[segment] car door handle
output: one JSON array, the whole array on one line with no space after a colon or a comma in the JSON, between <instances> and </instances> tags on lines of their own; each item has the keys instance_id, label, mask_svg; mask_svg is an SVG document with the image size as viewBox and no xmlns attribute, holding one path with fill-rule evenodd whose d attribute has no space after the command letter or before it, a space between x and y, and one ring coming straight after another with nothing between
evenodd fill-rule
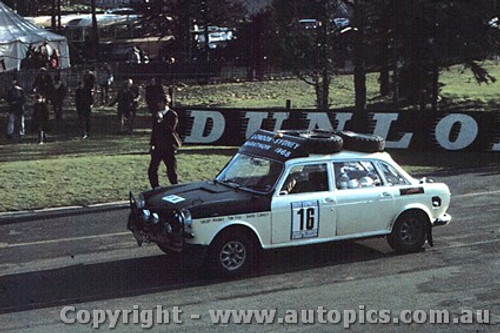
<instances>
[{"instance_id":1,"label":"car door handle","mask_svg":"<svg viewBox=\"0 0 500 333\"><path fill-rule=\"evenodd\" d=\"M328 197L324 199L324 202L327 203L334 203L336 202L334 198L333 198Z\"/></svg>"},{"instance_id":2,"label":"car door handle","mask_svg":"<svg viewBox=\"0 0 500 333\"><path fill-rule=\"evenodd\" d=\"M382 199L387 199L392 198L392 195L388 192L382 192L379 197Z\"/></svg>"}]
</instances>

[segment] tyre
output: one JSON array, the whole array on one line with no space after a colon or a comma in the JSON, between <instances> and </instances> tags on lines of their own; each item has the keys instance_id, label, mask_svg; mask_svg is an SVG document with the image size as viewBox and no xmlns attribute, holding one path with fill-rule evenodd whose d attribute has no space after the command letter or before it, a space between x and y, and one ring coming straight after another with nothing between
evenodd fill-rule
<instances>
[{"instance_id":1,"label":"tyre","mask_svg":"<svg viewBox=\"0 0 500 333\"><path fill-rule=\"evenodd\" d=\"M408 212L401 215L397 220L394 226L391 234L387 236L388 243L396 252L405 253L416 252L420 250L424 244L427 237L428 223L425 213L413 212Z\"/></svg>"},{"instance_id":2,"label":"tyre","mask_svg":"<svg viewBox=\"0 0 500 333\"><path fill-rule=\"evenodd\" d=\"M181 253L174 251L165 245L166 244L157 243L158 248L168 255L168 257L172 259L173 260L178 260L182 259L182 253Z\"/></svg>"},{"instance_id":3,"label":"tyre","mask_svg":"<svg viewBox=\"0 0 500 333\"><path fill-rule=\"evenodd\" d=\"M308 151L313 154L330 154L338 152L342 150L343 146L343 139L339 136L331 132L323 131L305 131L307 132L298 133L300 137L306 139L304 144L307 150Z\"/></svg>"},{"instance_id":4,"label":"tyre","mask_svg":"<svg viewBox=\"0 0 500 333\"><path fill-rule=\"evenodd\" d=\"M257 247L256 243L250 235L246 232L237 232L234 230L225 233L217 237L211 246L209 256L209 261L210 267L217 276L227 278L232 278L237 277L249 272L251 267L253 267L257 253Z\"/></svg>"},{"instance_id":5,"label":"tyre","mask_svg":"<svg viewBox=\"0 0 500 333\"><path fill-rule=\"evenodd\" d=\"M347 150L363 152L379 152L384 151L385 145L385 141L382 137L375 135L362 134L349 131L340 131L336 133L343 139L343 148Z\"/></svg>"}]
</instances>

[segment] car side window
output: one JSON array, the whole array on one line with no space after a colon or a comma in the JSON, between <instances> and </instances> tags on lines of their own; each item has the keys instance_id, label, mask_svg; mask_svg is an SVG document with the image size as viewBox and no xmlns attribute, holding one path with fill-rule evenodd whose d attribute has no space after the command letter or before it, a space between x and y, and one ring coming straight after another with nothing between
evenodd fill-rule
<instances>
[{"instance_id":1,"label":"car side window","mask_svg":"<svg viewBox=\"0 0 500 333\"><path fill-rule=\"evenodd\" d=\"M379 186L383 183L382 182L372 162L366 161L351 161L347 162L334 162L335 180L336 187L341 190L372 187Z\"/></svg>"},{"instance_id":2,"label":"car side window","mask_svg":"<svg viewBox=\"0 0 500 333\"><path fill-rule=\"evenodd\" d=\"M387 183L387 185L391 186L400 185L410 185L409 181L404 178L395 168L388 164L383 162L379 162L378 165Z\"/></svg>"},{"instance_id":3,"label":"car side window","mask_svg":"<svg viewBox=\"0 0 500 333\"><path fill-rule=\"evenodd\" d=\"M328 181L328 174L326 164L312 164L308 165L301 165L293 166L290 171L280 191L280 195L303 193L327 191L329 190Z\"/></svg>"}]
</instances>

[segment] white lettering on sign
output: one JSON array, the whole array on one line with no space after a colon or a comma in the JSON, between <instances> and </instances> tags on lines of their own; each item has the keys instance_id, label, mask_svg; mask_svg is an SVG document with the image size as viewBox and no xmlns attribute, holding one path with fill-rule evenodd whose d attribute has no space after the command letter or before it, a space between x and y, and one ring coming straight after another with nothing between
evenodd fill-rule
<instances>
[{"instance_id":1,"label":"white lettering on sign","mask_svg":"<svg viewBox=\"0 0 500 333\"><path fill-rule=\"evenodd\" d=\"M289 118L290 114L289 112L274 112L272 116L272 118L276 120L274 131L281 130L283 126L283 122Z\"/></svg>"},{"instance_id":2,"label":"white lettering on sign","mask_svg":"<svg viewBox=\"0 0 500 333\"><path fill-rule=\"evenodd\" d=\"M247 140L253 133L262 128L263 120L270 118L276 120L274 127L271 131L277 131L281 129L284 121L289 118L289 112L278 112L270 113L255 111L250 111L244 113L244 118L248 119L248 124L246 130L246 136Z\"/></svg>"},{"instance_id":3,"label":"white lettering on sign","mask_svg":"<svg viewBox=\"0 0 500 333\"><path fill-rule=\"evenodd\" d=\"M335 118L338 122L337 130L339 131L343 131L345 127L346 122L350 120L351 120L353 114L351 113L335 113Z\"/></svg>"},{"instance_id":4,"label":"white lettering on sign","mask_svg":"<svg viewBox=\"0 0 500 333\"><path fill-rule=\"evenodd\" d=\"M373 134L383 137L385 139L387 139L389 132L391 124L398 119L399 115L396 113L375 113L373 118L376 122L375 128ZM414 133L405 133L399 141L386 141L386 148L404 149L408 148Z\"/></svg>"},{"instance_id":5,"label":"white lettering on sign","mask_svg":"<svg viewBox=\"0 0 500 333\"><path fill-rule=\"evenodd\" d=\"M206 144L215 142L221 138L224 133L226 126L225 118L220 112L214 111L187 111L187 116L194 118L193 124L191 130L191 134L185 138L185 143L191 143ZM210 118L213 122L213 126L210 132L205 136L203 135L207 124Z\"/></svg>"},{"instance_id":6,"label":"white lettering on sign","mask_svg":"<svg viewBox=\"0 0 500 333\"><path fill-rule=\"evenodd\" d=\"M474 142L478 133L478 125L474 118L464 114L450 114L439 121L435 129L435 137L440 146L448 150L459 150L465 148ZM450 141L450 134L452 129L455 124L459 124L460 128L457 137L454 141Z\"/></svg>"},{"instance_id":7,"label":"white lettering on sign","mask_svg":"<svg viewBox=\"0 0 500 333\"><path fill-rule=\"evenodd\" d=\"M328 130L332 131L333 127L331 123L327 113L325 112L312 112L307 114L307 119L310 121L309 124L308 130L313 130L318 128L324 130Z\"/></svg>"},{"instance_id":8,"label":"white lettering on sign","mask_svg":"<svg viewBox=\"0 0 500 333\"><path fill-rule=\"evenodd\" d=\"M244 117L248 119L248 124L247 126L245 138L249 138L252 134L261 128L262 126L263 121L268 117L268 114L264 112L245 112L245 113Z\"/></svg>"},{"instance_id":9,"label":"white lettering on sign","mask_svg":"<svg viewBox=\"0 0 500 333\"><path fill-rule=\"evenodd\" d=\"M246 147L251 147L260 149L265 150L269 150L271 149L271 145L266 144L258 142L252 141L248 141L243 145Z\"/></svg>"},{"instance_id":10,"label":"white lettering on sign","mask_svg":"<svg viewBox=\"0 0 500 333\"><path fill-rule=\"evenodd\" d=\"M420 140L425 135L434 136L439 146L447 150L460 150L471 146L481 134L480 130L488 132L482 136L494 134L499 122L494 120L490 122L493 129L480 129L476 120L471 115L456 113L451 113L439 120L434 128L415 128L415 132L399 132L399 139L392 141L387 140L392 127L399 118L400 114L395 112L391 113L380 112L382 113L373 113L373 119L375 123L373 134L383 137L386 141L386 147L394 149L408 149L416 134ZM244 117L248 119L248 125L233 123L227 124L226 119L233 119L231 115L225 111L207 110L186 110L186 116L193 118L192 126L187 130L186 143L205 144L212 144L219 140L226 134L231 133L239 137L239 133L245 133L247 139L260 128L266 120L275 120L273 132L283 129L283 125L290 117L290 112L280 111L253 111L243 112ZM309 121L308 130L319 128L326 130L333 130L333 126L337 123L336 130L344 130L346 125L353 117L353 112L309 112L305 115ZM500 151L500 142L497 137L491 137L489 147L480 148L488 150L490 146L492 151ZM423 125L416 118L415 126ZM439 119L436 115L430 114L431 119ZM214 124L207 132L206 128L210 123ZM289 149L293 147L281 144ZM405 124L412 119L405 119ZM232 139L227 139L232 143Z\"/></svg>"}]
</instances>

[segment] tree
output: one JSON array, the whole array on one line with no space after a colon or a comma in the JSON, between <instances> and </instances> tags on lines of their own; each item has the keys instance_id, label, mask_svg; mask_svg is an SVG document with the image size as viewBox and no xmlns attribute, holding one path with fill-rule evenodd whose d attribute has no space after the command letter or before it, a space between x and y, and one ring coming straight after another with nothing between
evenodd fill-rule
<instances>
[{"instance_id":1,"label":"tree","mask_svg":"<svg viewBox=\"0 0 500 333\"><path fill-rule=\"evenodd\" d=\"M39 11L40 3L39 5L40 0L4 0L3 2L22 16L33 16L37 15L38 9Z\"/></svg>"},{"instance_id":2,"label":"tree","mask_svg":"<svg viewBox=\"0 0 500 333\"><path fill-rule=\"evenodd\" d=\"M241 0L232 1L222 0L192 0L176 1L152 0L136 8L143 14L143 20L148 26L152 26L154 31L160 36L173 35L174 39L170 52L183 59L191 60L194 44L193 35L194 37L193 27L195 23L202 28L211 25L234 27L244 18L246 11Z\"/></svg>"},{"instance_id":3,"label":"tree","mask_svg":"<svg viewBox=\"0 0 500 333\"><path fill-rule=\"evenodd\" d=\"M297 1L273 0L273 6L276 14L280 35L283 57L282 61L285 66L292 69L299 77L307 83L313 85L316 93L317 109L326 110L330 107L329 90L331 78L347 58L350 35L354 30L350 29L345 30L336 26L333 20L338 10L347 4L339 0L317 0L312 3L308 1ZM301 24L300 20L306 18L311 19L308 24Z\"/></svg>"},{"instance_id":4,"label":"tree","mask_svg":"<svg viewBox=\"0 0 500 333\"><path fill-rule=\"evenodd\" d=\"M479 83L486 83L494 80L479 63L488 56L498 52L499 31L492 28L488 23L494 15L498 15L498 3L489 0L467 1L391 0L373 0L367 5L366 15L374 17L373 22L366 33L369 38L368 44L379 45L370 49L377 54L372 64L380 69L381 95L387 95L392 90L395 108L399 108L400 101L409 105L415 105L424 110L429 104L433 110L437 110L437 104L440 87L439 78L439 71L453 64L461 63L471 70ZM389 87L389 78L392 82L392 87Z\"/></svg>"},{"instance_id":5,"label":"tree","mask_svg":"<svg viewBox=\"0 0 500 333\"><path fill-rule=\"evenodd\" d=\"M251 80L255 78L261 78L268 64L276 64L280 62L280 52L279 45L278 28L276 24L275 13L270 6L252 15L246 20L238 25L236 30L237 38L229 44L228 48L232 54L232 58L237 60L238 63L247 67L247 78Z\"/></svg>"}]
</instances>

